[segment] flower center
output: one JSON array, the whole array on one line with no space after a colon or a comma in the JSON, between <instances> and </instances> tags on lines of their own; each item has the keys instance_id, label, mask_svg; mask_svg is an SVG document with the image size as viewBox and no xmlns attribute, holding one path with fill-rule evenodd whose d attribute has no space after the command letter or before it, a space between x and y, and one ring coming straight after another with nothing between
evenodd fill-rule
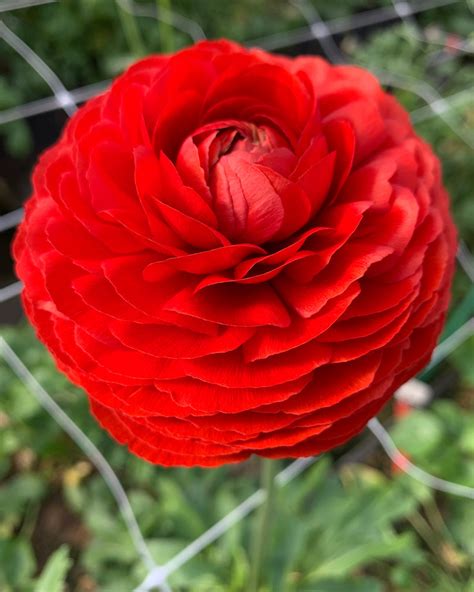
<instances>
[{"instance_id":1,"label":"flower center","mask_svg":"<svg viewBox=\"0 0 474 592\"><path fill-rule=\"evenodd\" d=\"M213 158L210 162L210 167L214 166L223 156L233 154L250 162L258 162L262 157L283 144L281 139L271 128L265 127L258 127L253 124L245 124L238 128L232 127L220 130L216 135L210 147L210 152Z\"/></svg>"},{"instance_id":2,"label":"flower center","mask_svg":"<svg viewBox=\"0 0 474 592\"><path fill-rule=\"evenodd\" d=\"M226 120L204 125L184 142L178 155L178 163L187 162L188 178L200 179L198 188L213 210L217 219L219 229L231 242L240 243L263 244L272 236L283 221L284 212L281 200L273 181L281 175L285 176L294 164L295 157L284 135L272 126L262 122L258 124L234 120Z\"/></svg>"}]
</instances>

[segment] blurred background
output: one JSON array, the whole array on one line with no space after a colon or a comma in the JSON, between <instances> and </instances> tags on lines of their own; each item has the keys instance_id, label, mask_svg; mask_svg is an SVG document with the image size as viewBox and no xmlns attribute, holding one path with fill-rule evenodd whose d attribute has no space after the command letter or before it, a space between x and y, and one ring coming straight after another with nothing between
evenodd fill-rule
<instances>
[{"instance_id":1,"label":"blurred background","mask_svg":"<svg viewBox=\"0 0 474 592\"><path fill-rule=\"evenodd\" d=\"M430 142L441 159L462 244L461 261L455 280L451 311L443 337L450 347L438 351L437 363L419 377L430 385L430 395L420 409L398 399L380 417L398 446L414 462L439 477L474 487L474 339L472 332L474 305L473 271L474 233L474 3L451 0L344 0L234 0L0 0L0 333L48 392L97 445L110 462L126 490L144 536L157 563L164 563L257 489L258 478L255 460L217 470L160 469L137 459L109 439L89 417L86 399L58 373L22 317L9 249L30 186L28 177L39 153L56 140L68 116L49 87L24 56L24 43L45 62L78 104L99 92L132 61L149 53L174 51L199 39L226 37L288 55L321 54L334 61L352 62L373 70L411 113L417 131ZM474 592L474 502L434 492L393 466L369 432L319 460L279 491L262 591L369 592ZM51 418L0 357L0 592L131 592L146 574L110 492L90 461ZM249 570L250 518L239 523L169 578L174 591L244 592Z\"/></svg>"}]
</instances>

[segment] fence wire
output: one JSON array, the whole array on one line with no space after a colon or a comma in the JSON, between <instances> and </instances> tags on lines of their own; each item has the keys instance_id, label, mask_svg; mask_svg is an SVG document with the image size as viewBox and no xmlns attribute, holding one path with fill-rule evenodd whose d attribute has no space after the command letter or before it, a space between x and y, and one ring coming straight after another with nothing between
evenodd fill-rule
<instances>
[{"instance_id":1,"label":"fence wire","mask_svg":"<svg viewBox=\"0 0 474 592\"><path fill-rule=\"evenodd\" d=\"M264 502L267 492L260 488L164 565L157 565L150 552L136 520L125 490L109 463L98 449L43 388L4 339L0 336L0 355L31 393L70 436L90 459L104 479L116 501L136 549L148 573L135 592L148 592L156 588L163 592L172 592L167 580L171 575ZM404 0L392 0L392 5L365 11L351 16L324 21L320 17L314 5L307 0L290 0L307 22L307 26L248 41L247 45L257 46L270 50L286 49L303 42L316 40L332 62L347 62L346 57L335 40L334 35L400 20L405 26L405 32L419 41L428 42L413 18L416 14L456 3L460 0L421 0L415 4ZM67 91L55 72L0 20L0 37L22 56L47 83L53 92L52 96L8 109L0 112L0 125L61 108L70 116L77 105L103 91L111 81L106 81ZM408 90L421 98L427 104L411 112L412 122L417 123L436 116L440 118L473 150L474 144L451 119L448 112L471 100L473 89L465 89L447 97L441 96L438 91L423 81L379 70L374 73L390 86ZM404 471L432 488L474 499L474 489L448 482L433 476L412 464L396 447L388 432L375 417L367 426L391 459ZM172 10L163 9L129 0L116 0L121 8L139 17L154 18L185 33L194 41L205 38L205 33L200 24ZM435 350L427 371L438 365L463 342L474 334L474 319L471 317L447 337ZM316 461L317 456L293 461L275 477L276 485L281 488L297 477ZM57 0L5 0L0 6L0 13L28 7L53 3ZM474 286L474 259L462 241L458 253L458 262ZM452 42L449 33L442 31L446 41L439 45L466 54L473 54L472 40L458 38ZM0 233L13 228L22 220L23 210L19 208L0 217ZM23 287L18 281L0 289L0 304L18 295Z\"/></svg>"},{"instance_id":2,"label":"fence wire","mask_svg":"<svg viewBox=\"0 0 474 592\"><path fill-rule=\"evenodd\" d=\"M0 335L0 353L4 359L16 375L42 406L55 420L79 447L95 466L106 482L116 501L120 511L130 533L137 552L148 569L152 569L155 565L154 561L139 528L128 498L119 479L106 459L93 443L61 408L40 384L4 339Z\"/></svg>"},{"instance_id":3,"label":"fence wire","mask_svg":"<svg viewBox=\"0 0 474 592\"><path fill-rule=\"evenodd\" d=\"M57 0L3 0L0 6L0 13L5 12L12 11L25 8L34 7L57 2Z\"/></svg>"},{"instance_id":4,"label":"fence wire","mask_svg":"<svg viewBox=\"0 0 474 592\"><path fill-rule=\"evenodd\" d=\"M70 117L76 110L76 105L69 92L55 73L24 41L14 34L12 30L7 27L3 21L0 21L0 37L18 53L45 82L49 86L55 97L57 103Z\"/></svg>"}]
</instances>

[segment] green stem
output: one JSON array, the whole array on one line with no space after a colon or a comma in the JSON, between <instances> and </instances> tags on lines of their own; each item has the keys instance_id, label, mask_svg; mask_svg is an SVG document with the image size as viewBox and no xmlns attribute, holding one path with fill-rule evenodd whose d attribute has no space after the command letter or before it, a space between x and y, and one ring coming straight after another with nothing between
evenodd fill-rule
<instances>
[{"instance_id":1,"label":"green stem","mask_svg":"<svg viewBox=\"0 0 474 592\"><path fill-rule=\"evenodd\" d=\"M130 4L129 0L116 0L116 2L123 31L130 50L134 57L139 57L145 55L145 46L141 34L134 16L131 10ZM130 11L123 6L125 5L130 9Z\"/></svg>"},{"instance_id":2,"label":"green stem","mask_svg":"<svg viewBox=\"0 0 474 592\"><path fill-rule=\"evenodd\" d=\"M162 52L167 53L172 53L174 50L174 33L173 28L170 24L159 19L159 24L160 40L161 48ZM171 0L156 0L157 15L159 18L160 12L167 13L171 12Z\"/></svg>"},{"instance_id":3,"label":"green stem","mask_svg":"<svg viewBox=\"0 0 474 592\"><path fill-rule=\"evenodd\" d=\"M262 505L256 518L254 539L253 540L251 559L251 567L249 587L249 592L258 592L261 578L262 567L265 557L265 552L270 543L270 536L269 536L271 512L274 499L274 492L275 486L274 479L278 463L274 460L261 458L260 471L261 486L266 492L266 497Z\"/></svg>"}]
</instances>

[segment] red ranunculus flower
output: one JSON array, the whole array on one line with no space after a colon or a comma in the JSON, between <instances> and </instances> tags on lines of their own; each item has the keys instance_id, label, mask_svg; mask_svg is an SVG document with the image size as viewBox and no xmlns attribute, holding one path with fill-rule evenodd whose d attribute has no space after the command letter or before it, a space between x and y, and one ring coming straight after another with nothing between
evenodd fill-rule
<instances>
[{"instance_id":1,"label":"red ranunculus flower","mask_svg":"<svg viewBox=\"0 0 474 592\"><path fill-rule=\"evenodd\" d=\"M208 466L243 460L253 453L268 457L308 456L335 447L358 433L400 385L422 368L429 358L443 322L448 303L456 240L438 161L427 144L415 135L406 113L372 75L356 67L332 66L319 57L284 58L224 41L202 43L171 56L154 56L140 61L118 78L107 92L87 103L70 121L58 143L43 155L34 173L34 188L14 248L26 312L63 372L87 391L93 413L107 430L134 453L156 464Z\"/></svg>"}]
</instances>

